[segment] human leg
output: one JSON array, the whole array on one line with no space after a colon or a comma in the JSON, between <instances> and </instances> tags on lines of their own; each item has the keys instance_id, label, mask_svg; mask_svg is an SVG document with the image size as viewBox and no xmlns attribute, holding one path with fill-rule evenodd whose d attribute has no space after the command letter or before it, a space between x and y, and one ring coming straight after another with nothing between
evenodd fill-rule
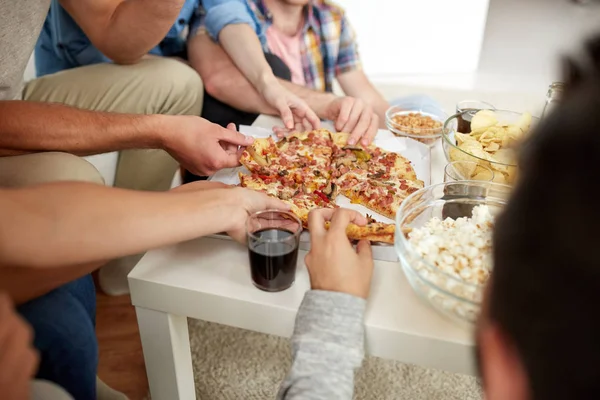
<instances>
[{"instance_id":1,"label":"human leg","mask_svg":"<svg viewBox=\"0 0 600 400\"><path fill-rule=\"evenodd\" d=\"M203 87L200 77L193 69L181 62L166 58L152 57L134 65L99 64L67 70L31 81L24 90L24 99L34 101L55 102L90 110L136 114L201 115ZM167 190L177 167L176 161L163 150L127 150L121 152L114 186L140 190Z\"/></svg>"},{"instance_id":2,"label":"human leg","mask_svg":"<svg viewBox=\"0 0 600 400\"><path fill-rule=\"evenodd\" d=\"M29 83L24 92L25 100L55 102L90 110L137 114L200 115L202 107L203 86L199 75L188 66L177 60L158 57L152 57L133 65L100 64L77 68L42 77ZM158 149L137 149L120 151L114 186L131 189L163 191L169 189L178 164L166 151ZM126 257L109 262L99 271L99 282L103 291L111 295L128 294L127 275L144 254L139 254Z\"/></svg>"},{"instance_id":3,"label":"human leg","mask_svg":"<svg viewBox=\"0 0 600 400\"><path fill-rule=\"evenodd\" d=\"M40 354L40 364L36 378L46 380L55 383L64 389L76 400L96 400L96 377L98 361L98 348L95 333L95 290L92 276L88 275L62 286L44 295L17 307L17 311L32 327L34 331L34 345Z\"/></svg>"}]
</instances>

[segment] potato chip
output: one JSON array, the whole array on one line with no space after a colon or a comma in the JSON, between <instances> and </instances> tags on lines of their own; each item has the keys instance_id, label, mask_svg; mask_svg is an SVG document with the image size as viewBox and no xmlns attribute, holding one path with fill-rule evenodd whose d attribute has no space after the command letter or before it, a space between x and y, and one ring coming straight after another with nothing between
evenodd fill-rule
<instances>
[{"instance_id":1,"label":"potato chip","mask_svg":"<svg viewBox=\"0 0 600 400\"><path fill-rule=\"evenodd\" d=\"M500 145L499 143L494 141L495 142L491 142L483 149L487 152L491 152L492 153L497 151L500 150Z\"/></svg>"},{"instance_id":2,"label":"potato chip","mask_svg":"<svg viewBox=\"0 0 600 400\"><path fill-rule=\"evenodd\" d=\"M458 144L461 144L465 142L466 141L476 141L476 139L472 136L469 134L464 134L459 132L455 132L455 137Z\"/></svg>"},{"instance_id":3,"label":"potato chip","mask_svg":"<svg viewBox=\"0 0 600 400\"><path fill-rule=\"evenodd\" d=\"M478 167L476 163L457 163L459 164L454 164L454 169L457 175L463 179L470 180Z\"/></svg>"},{"instance_id":4,"label":"potato chip","mask_svg":"<svg viewBox=\"0 0 600 400\"><path fill-rule=\"evenodd\" d=\"M470 154L476 157L484 160L488 160L488 154L483 148L482 144L477 141L466 141L458 147L465 152Z\"/></svg>"},{"instance_id":5,"label":"potato chip","mask_svg":"<svg viewBox=\"0 0 600 400\"><path fill-rule=\"evenodd\" d=\"M477 166L473 172L472 176L471 174L471 179L475 180L490 181L494 176L493 172L491 170Z\"/></svg>"},{"instance_id":6,"label":"potato chip","mask_svg":"<svg viewBox=\"0 0 600 400\"><path fill-rule=\"evenodd\" d=\"M530 113L523 113L515 124L499 121L495 112L491 110L481 110L476 113L471 122L471 133L465 134L456 132L456 143L459 149L450 149L449 158L453 161L463 160L468 161L475 161L482 166L487 166L494 170L494 182L509 183L514 182L517 171L516 164L517 160L515 149L516 145L529 133L533 119ZM485 172L476 170L471 178L476 179L477 174ZM478 179L485 179L486 175L481 175ZM461 150L469 154L464 154ZM486 172L489 176L489 171Z\"/></svg>"},{"instance_id":7,"label":"potato chip","mask_svg":"<svg viewBox=\"0 0 600 400\"><path fill-rule=\"evenodd\" d=\"M471 125L471 130L477 130L495 126L498 122L495 115L491 115L488 113L484 113L480 111L472 118ZM486 111L488 110L483 110Z\"/></svg>"}]
</instances>

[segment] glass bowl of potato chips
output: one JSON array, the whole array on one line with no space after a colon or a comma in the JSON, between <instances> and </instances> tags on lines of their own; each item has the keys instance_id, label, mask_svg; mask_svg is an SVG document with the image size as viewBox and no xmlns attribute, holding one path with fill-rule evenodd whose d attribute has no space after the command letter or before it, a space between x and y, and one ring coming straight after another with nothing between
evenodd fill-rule
<instances>
[{"instance_id":1,"label":"glass bowl of potato chips","mask_svg":"<svg viewBox=\"0 0 600 400\"><path fill-rule=\"evenodd\" d=\"M447 119L443 126L442 135L443 139L442 144L444 152L448 162L461 161L472 161L476 162L470 170L461 172L470 180L487 180L482 174L489 174L487 167L494 172L493 182L512 185L516 179L518 170L517 165L517 153L520 143L526 138L538 119L527 112L521 113L505 110L483 110L477 111L469 110L454 115Z\"/></svg>"}]
</instances>

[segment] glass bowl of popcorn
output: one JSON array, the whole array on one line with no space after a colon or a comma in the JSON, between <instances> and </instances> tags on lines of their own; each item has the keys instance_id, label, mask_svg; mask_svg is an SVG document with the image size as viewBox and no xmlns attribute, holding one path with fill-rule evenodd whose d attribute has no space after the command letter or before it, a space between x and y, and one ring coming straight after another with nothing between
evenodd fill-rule
<instances>
[{"instance_id":1,"label":"glass bowl of popcorn","mask_svg":"<svg viewBox=\"0 0 600 400\"><path fill-rule=\"evenodd\" d=\"M479 313L485 285L490 275L492 267L492 235L495 218L506 204L510 191L510 186L491 182L473 181L453 181L426 187L414 193L403 202L396 216L396 226L395 247L405 274L410 284L417 294L439 312L457 322L469 325L474 323Z\"/></svg>"}]
</instances>

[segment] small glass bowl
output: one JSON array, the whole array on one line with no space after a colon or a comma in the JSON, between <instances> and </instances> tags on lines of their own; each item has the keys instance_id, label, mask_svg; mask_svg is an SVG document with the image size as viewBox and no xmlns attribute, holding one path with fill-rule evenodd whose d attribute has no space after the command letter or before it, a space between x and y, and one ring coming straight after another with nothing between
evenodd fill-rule
<instances>
[{"instance_id":1,"label":"small glass bowl","mask_svg":"<svg viewBox=\"0 0 600 400\"><path fill-rule=\"evenodd\" d=\"M442 220L446 218L471 217L472 209L478 205L488 205L491 215L496 216L505 207L511 187L495 183L476 181L454 181L426 187L414 193L405 200L397 213L396 222L395 248L405 275L418 296L443 315L464 326L471 327L479 315L485 285L466 282L458 277L443 271L423 258L408 240L406 236L412 229L423 227L431 218L436 217Z\"/></svg>"},{"instance_id":2,"label":"small glass bowl","mask_svg":"<svg viewBox=\"0 0 600 400\"><path fill-rule=\"evenodd\" d=\"M386 113L386 126L392 133L398 136L407 137L418 141L431 147L436 143L441 136L444 122L447 118L447 114L440 108L435 105L417 102L403 102L395 105L389 108ZM430 128L424 127L416 127L400 124L394 118L409 114L420 114L423 116L429 117L440 124L439 127Z\"/></svg>"}]
</instances>

